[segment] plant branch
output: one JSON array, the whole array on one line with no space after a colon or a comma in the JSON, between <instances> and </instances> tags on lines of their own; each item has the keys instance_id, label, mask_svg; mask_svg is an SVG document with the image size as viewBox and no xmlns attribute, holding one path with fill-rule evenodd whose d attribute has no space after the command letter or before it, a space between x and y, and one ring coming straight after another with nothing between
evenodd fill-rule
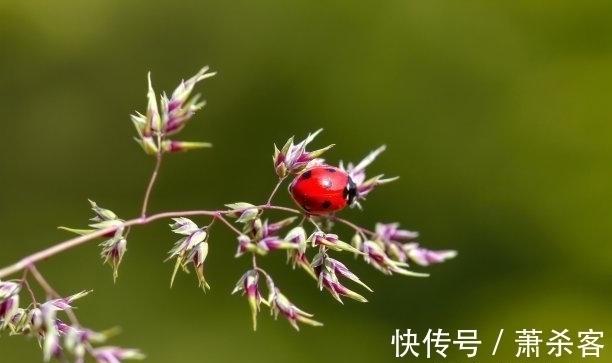
<instances>
[{"instance_id":1,"label":"plant branch","mask_svg":"<svg viewBox=\"0 0 612 363\"><path fill-rule=\"evenodd\" d=\"M162 158L161 145L160 150L156 155L156 161L155 166L147 187L144 197L141 212L141 217L142 219L146 218L146 214L149 201L152 190L157 178L161 164Z\"/></svg>"},{"instance_id":2,"label":"plant branch","mask_svg":"<svg viewBox=\"0 0 612 363\"><path fill-rule=\"evenodd\" d=\"M274 196L278 190L280 186L283 182L285 178L283 177L284 178L280 178L272 191L266 203L267 207L271 205L271 202Z\"/></svg>"},{"instance_id":3,"label":"plant branch","mask_svg":"<svg viewBox=\"0 0 612 363\"><path fill-rule=\"evenodd\" d=\"M48 296L55 298L62 298L62 296L56 292L34 265L34 264L27 266L27 271L29 271ZM65 311L73 325L80 326L78 319L72 310L73 309L67 309Z\"/></svg>"},{"instance_id":4,"label":"plant branch","mask_svg":"<svg viewBox=\"0 0 612 363\"><path fill-rule=\"evenodd\" d=\"M26 269L23 272L22 276L21 281L22 286L25 286L30 296L32 305L36 305L37 301L34 293L27 279L27 276L30 270Z\"/></svg>"},{"instance_id":5,"label":"plant branch","mask_svg":"<svg viewBox=\"0 0 612 363\"><path fill-rule=\"evenodd\" d=\"M97 230L88 234L76 237L59 243L40 251L27 256L13 264L0 269L0 279L18 272L24 269L29 268L32 272L31 268L34 264L58 254L76 247L113 232L119 227L116 226L106 228ZM188 211L174 211L158 213L153 215L131 219L124 222L121 227L125 228L138 225L145 225L160 219L176 217L201 216L210 216L218 219L228 226L236 233L241 234L223 215L236 211L234 210L190 210ZM279 206L274 206L260 205L255 208L270 210L279 210L297 214L303 213L295 209Z\"/></svg>"},{"instance_id":6,"label":"plant branch","mask_svg":"<svg viewBox=\"0 0 612 363\"><path fill-rule=\"evenodd\" d=\"M375 232L359 226L345 219L334 216L332 220L335 221L339 222L353 229L357 232L360 233L365 236L367 234L371 236L375 236L376 234Z\"/></svg>"},{"instance_id":7,"label":"plant branch","mask_svg":"<svg viewBox=\"0 0 612 363\"><path fill-rule=\"evenodd\" d=\"M254 207L259 209L266 210L276 210L283 211L295 214L303 214L303 212L299 210L292 208L280 206L270 205L260 205Z\"/></svg>"},{"instance_id":8,"label":"plant branch","mask_svg":"<svg viewBox=\"0 0 612 363\"><path fill-rule=\"evenodd\" d=\"M240 231L234 226L224 217L223 217L222 213L218 213L216 214L215 215L215 219L219 219L221 221L229 228L239 235L244 234Z\"/></svg>"}]
</instances>

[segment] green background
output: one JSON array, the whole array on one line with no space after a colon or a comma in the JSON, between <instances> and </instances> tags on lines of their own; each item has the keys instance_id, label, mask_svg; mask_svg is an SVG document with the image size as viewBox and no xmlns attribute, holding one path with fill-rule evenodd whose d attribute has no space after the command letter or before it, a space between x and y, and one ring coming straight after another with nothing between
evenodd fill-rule
<instances>
[{"instance_id":1,"label":"green background","mask_svg":"<svg viewBox=\"0 0 612 363\"><path fill-rule=\"evenodd\" d=\"M4 1L0 1L0 215L2 266L69 237L57 225L84 226L89 216L87 197L129 219L137 215L152 163L133 142L134 131L127 115L145 109L146 73L152 71L156 91L169 90L207 63L219 74L199 87L209 102L182 134L185 139L214 142L214 149L167 157L153 195L151 211L215 208L232 201L263 202L276 181L270 161L273 144L324 127L313 147L336 143L326 160L357 160L376 146L387 143L388 149L369 170L402 177L370 195L363 211L348 210L341 215L369 227L377 221L400 221L404 227L420 231L425 247L458 249L459 258L427 269L430 279L387 277L357 260L343 259L374 291L366 305L349 301L343 307L318 289L305 274L284 266L284 254L273 254L260 261L292 301L326 324L323 328L304 327L298 334L283 320L275 322L263 311L257 333L251 331L246 299L228 294L249 263L248 259L234 259L235 241L230 231L214 228L206 272L213 289L205 295L195 287L195 276L180 274L172 291L167 287L172 264L162 262L174 239L164 222L131 230L128 251L116 286L107 267L101 265L95 243L62 254L37 266L63 294L94 288L94 294L78 302L82 323L97 330L120 325L124 331L110 343L143 349L150 362L311 362L315 361L556 362L610 361L612 282L611 256L612 66L612 1L386 1L382 2L186 1ZM411 328L422 338L428 329L477 329L483 344L474 360L452 347L446 359L434 355L430 360L406 356L396 360L390 338L396 330ZM604 330L602 358L582 360L576 347L571 357L551 358L542 346L540 358L516 358L515 330L538 328L548 340L552 329L568 329L576 346L578 330ZM38 362L42 356L34 341L5 335L0 338L0 362ZM506 330L496 357L490 355L500 328ZM285 192L276 202L292 205Z\"/></svg>"}]
</instances>

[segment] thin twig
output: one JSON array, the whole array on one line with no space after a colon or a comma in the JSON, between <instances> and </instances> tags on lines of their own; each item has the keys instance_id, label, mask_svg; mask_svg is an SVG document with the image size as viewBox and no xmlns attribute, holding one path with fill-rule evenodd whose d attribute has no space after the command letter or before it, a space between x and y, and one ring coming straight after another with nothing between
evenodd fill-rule
<instances>
[{"instance_id":1,"label":"thin twig","mask_svg":"<svg viewBox=\"0 0 612 363\"><path fill-rule=\"evenodd\" d=\"M76 237L62 242L40 251L27 256L13 264L0 269L0 279L29 267L30 266L55 255L78 246L115 231L118 227L115 226L97 230L88 234ZM138 225L144 225L160 219L175 217L182 217L204 215L215 217L220 214L226 214L232 212L225 210L212 211L200 210L192 210L190 211L175 211L159 213L143 218L136 218L123 222L123 227L128 227ZM225 221L228 226L230 222Z\"/></svg>"},{"instance_id":2,"label":"thin twig","mask_svg":"<svg viewBox=\"0 0 612 363\"><path fill-rule=\"evenodd\" d=\"M43 289L49 298L50 297L55 298L59 298L61 297L50 285L38 270L35 266L34 263L27 268L38 283Z\"/></svg>"},{"instance_id":3,"label":"thin twig","mask_svg":"<svg viewBox=\"0 0 612 363\"><path fill-rule=\"evenodd\" d=\"M307 221L311 223L319 232L323 232L321 228L318 223L313 220L314 219L310 217L306 217Z\"/></svg>"},{"instance_id":4,"label":"thin twig","mask_svg":"<svg viewBox=\"0 0 612 363\"><path fill-rule=\"evenodd\" d=\"M28 281L27 280L27 276L29 272L29 270L27 269L25 269L22 276L21 281L22 286L25 286L28 292L32 301L32 305L36 305L37 303L34 292L33 291Z\"/></svg>"},{"instance_id":5,"label":"thin twig","mask_svg":"<svg viewBox=\"0 0 612 363\"><path fill-rule=\"evenodd\" d=\"M113 226L106 228L97 230L88 234L76 237L59 243L25 257L13 264L0 269L0 279L18 272L41 261L68 250L103 236L116 230L118 226ZM172 211L159 213L142 218L140 217L125 221L122 225L123 228L139 225L145 225L160 219L175 217L202 216L211 216L220 220L238 234L241 234L223 215L235 212L238 210L192 210L188 211ZM296 214L302 214L301 211L291 208L279 206L271 206L261 205L255 207L264 210L277 210L284 211Z\"/></svg>"},{"instance_id":6,"label":"thin twig","mask_svg":"<svg viewBox=\"0 0 612 363\"><path fill-rule=\"evenodd\" d=\"M271 205L271 202L274 196L278 190L280 186L283 182L285 178L283 177L284 178L280 178L272 191L266 203L267 207Z\"/></svg>"},{"instance_id":7,"label":"thin twig","mask_svg":"<svg viewBox=\"0 0 612 363\"><path fill-rule=\"evenodd\" d=\"M232 230L237 234L239 235L244 234L235 227L220 213L219 213L215 215L215 219L219 219L221 221Z\"/></svg>"},{"instance_id":8,"label":"thin twig","mask_svg":"<svg viewBox=\"0 0 612 363\"><path fill-rule=\"evenodd\" d=\"M353 229L357 232L361 234L365 237L365 234L369 234L371 236L375 236L376 232L367 229L359 226L345 219L334 216L333 221L336 221L348 226Z\"/></svg>"},{"instance_id":9,"label":"thin twig","mask_svg":"<svg viewBox=\"0 0 612 363\"><path fill-rule=\"evenodd\" d=\"M27 268L33 276L40 286L41 286L48 296L55 298L63 298L60 294L56 292L34 265L35 264L30 264ZM73 325L80 326L78 319L72 310L72 309L65 310L66 314L70 320Z\"/></svg>"},{"instance_id":10,"label":"thin twig","mask_svg":"<svg viewBox=\"0 0 612 363\"><path fill-rule=\"evenodd\" d=\"M142 219L146 218L146 214L149 201L152 190L157 178L161 164L162 159L161 144L159 144L158 147L160 150L156 155L156 163L147 187L143 201L141 212L141 217Z\"/></svg>"},{"instance_id":11,"label":"thin twig","mask_svg":"<svg viewBox=\"0 0 612 363\"><path fill-rule=\"evenodd\" d=\"M292 208L280 206L270 205L260 205L254 207L257 208L264 210L275 210L284 211L296 214L304 214L302 211Z\"/></svg>"}]
</instances>

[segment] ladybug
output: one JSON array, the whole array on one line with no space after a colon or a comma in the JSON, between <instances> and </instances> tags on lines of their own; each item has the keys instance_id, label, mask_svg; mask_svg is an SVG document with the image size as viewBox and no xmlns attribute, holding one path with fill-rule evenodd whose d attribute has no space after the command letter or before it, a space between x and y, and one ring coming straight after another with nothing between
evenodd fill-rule
<instances>
[{"instance_id":1,"label":"ladybug","mask_svg":"<svg viewBox=\"0 0 612 363\"><path fill-rule=\"evenodd\" d=\"M327 165L320 165L308 169L298 174L289 186L289 192L296 203L308 213L315 215L327 214L341 210L347 206L352 204L357 194L357 189L356 185L349 175L343 170L338 168Z\"/></svg>"}]
</instances>

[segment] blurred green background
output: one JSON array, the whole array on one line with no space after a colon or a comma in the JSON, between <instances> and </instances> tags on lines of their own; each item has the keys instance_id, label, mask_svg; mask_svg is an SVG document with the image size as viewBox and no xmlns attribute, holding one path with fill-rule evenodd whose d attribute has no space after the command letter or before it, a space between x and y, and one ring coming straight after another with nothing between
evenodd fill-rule
<instances>
[{"instance_id":1,"label":"blurred green background","mask_svg":"<svg viewBox=\"0 0 612 363\"><path fill-rule=\"evenodd\" d=\"M151 211L214 208L233 201L263 202L276 181L270 162L272 145L323 127L325 131L312 146L338 145L327 154L327 161L356 160L381 143L389 147L369 171L401 176L399 181L374 192L365 204L365 211L348 210L342 216L371 227L377 221L400 221L404 227L420 231L425 247L458 249L459 258L429 269L430 279L387 277L360 262L345 258L347 265L375 290L366 305L348 301L343 307L317 288L302 271L289 272L282 253L260 260L291 299L326 324L323 328L304 328L297 334L286 322L261 314L259 331L252 333L245 299L228 294L249 263L248 259L234 259L234 236L222 228L215 228L206 272L213 289L206 295L197 289L194 276L179 275L174 289L167 288L172 265L161 263L174 240L164 222L132 230L128 252L115 286L109 268L101 265L95 243L65 253L37 266L61 293L94 288L94 294L78 303L81 322L97 330L120 325L124 332L110 343L143 349L150 362L230 362L395 361L391 337L397 329L413 329L422 339L428 329L477 329L483 343L476 358L470 360L453 346L445 359L435 355L427 361L423 345L420 358L406 356L400 361L477 362L609 362L612 327L611 211L612 146L612 1L387 1L383 2L185 1L4 1L0 1L0 134L0 227L3 231L0 266L69 237L55 226L83 226L89 216L87 197L127 218L136 217L152 164L132 140L134 133L128 114L145 109L146 73L151 70L157 91L169 90L207 64L220 73L197 88L209 102L182 134L187 139L214 142L214 149L167 157L153 195ZM576 346L578 330L604 330L604 349L599 359L581 359L577 348L571 357L551 358L542 346L540 358L516 358L515 329L542 329L547 340L552 329L568 329ZM0 362L38 362L43 358L34 341L5 335L0 338ZM506 330L496 357L490 355L501 328ZM284 192L276 201L291 205Z\"/></svg>"}]
</instances>

